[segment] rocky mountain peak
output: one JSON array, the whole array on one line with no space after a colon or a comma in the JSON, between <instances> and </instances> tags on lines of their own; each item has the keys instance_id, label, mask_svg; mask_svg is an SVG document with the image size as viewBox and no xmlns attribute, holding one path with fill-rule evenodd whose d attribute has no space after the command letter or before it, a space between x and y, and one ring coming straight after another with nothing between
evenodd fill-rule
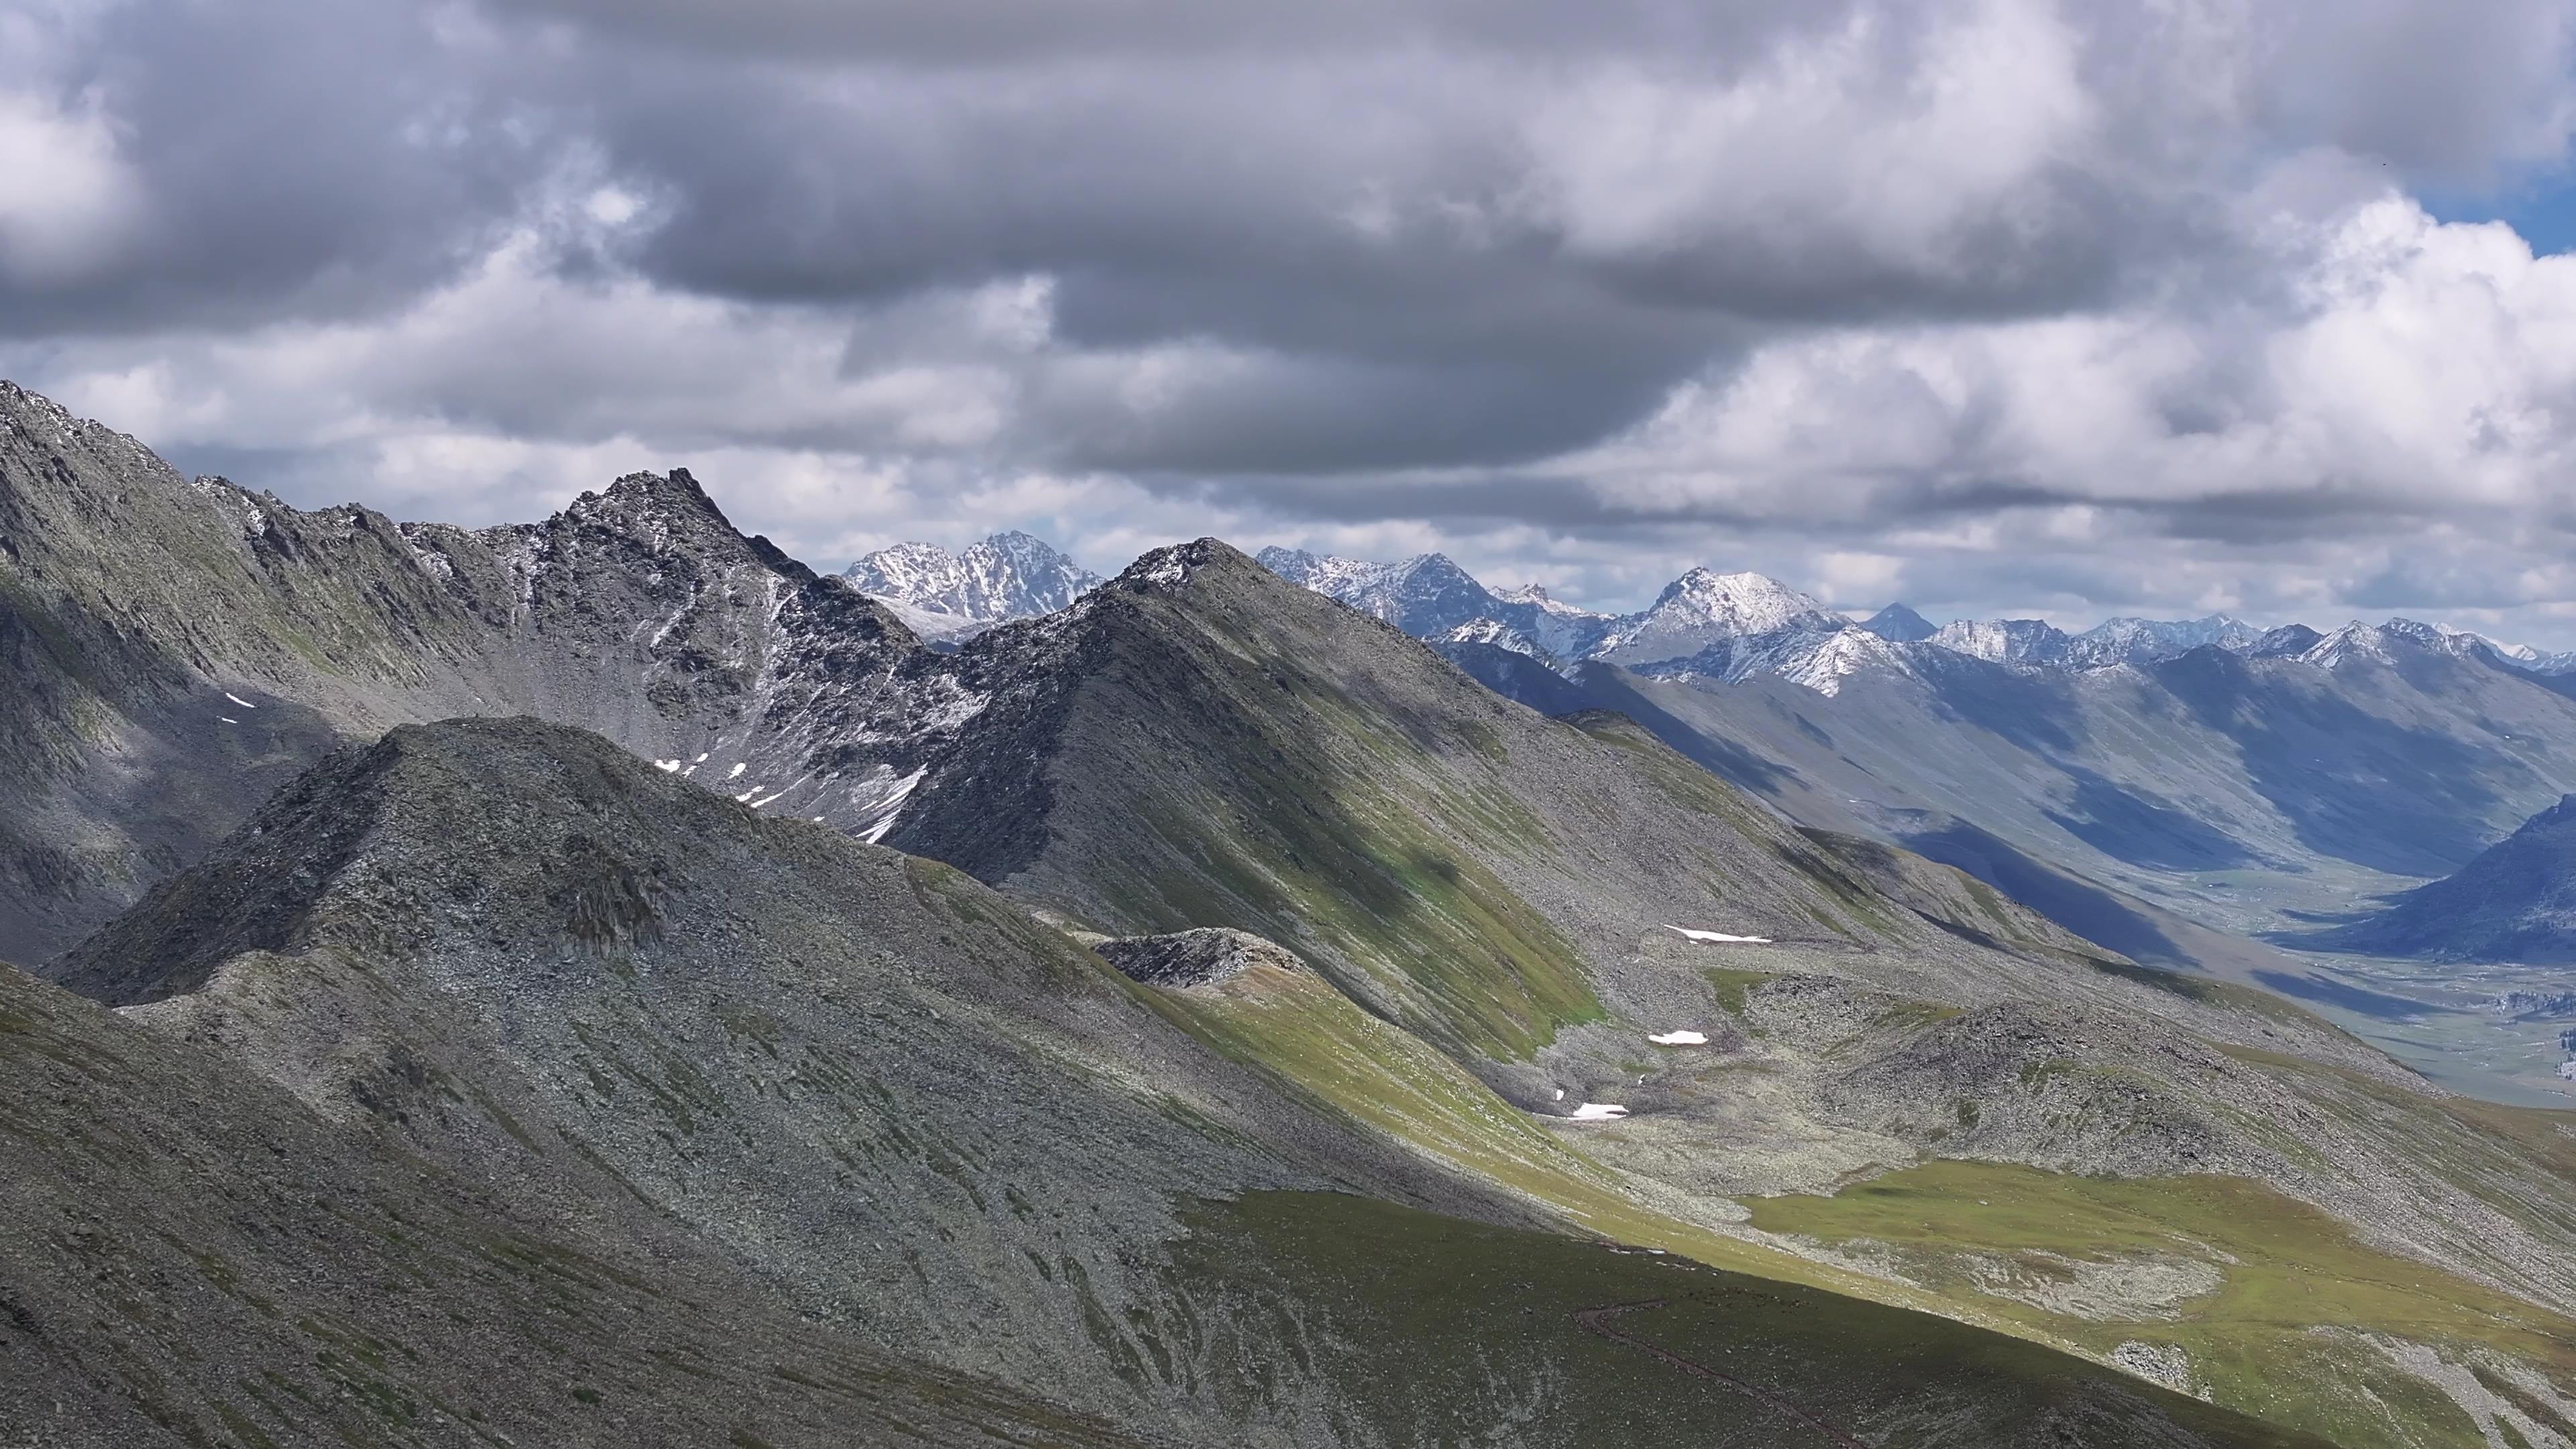
<instances>
[{"instance_id":1,"label":"rocky mountain peak","mask_svg":"<svg viewBox=\"0 0 2576 1449\"><path fill-rule=\"evenodd\" d=\"M1820 602L1765 575L1749 572L1720 573L1705 567L1695 567L1667 586L1649 612L1684 611L1711 622L1722 623L1742 634L1764 633L1829 614Z\"/></svg>"},{"instance_id":2,"label":"rocky mountain peak","mask_svg":"<svg viewBox=\"0 0 2576 1449\"><path fill-rule=\"evenodd\" d=\"M1763 575L1748 572L1722 573L1703 567L1692 569L1666 587L1649 610L1619 621L1601 642L1595 656L1623 665L1642 666L1702 656L1712 648L1787 631L1834 632L1848 623L1813 598Z\"/></svg>"},{"instance_id":3,"label":"rocky mountain peak","mask_svg":"<svg viewBox=\"0 0 2576 1449\"><path fill-rule=\"evenodd\" d=\"M1257 967L1302 974L1307 969L1293 953L1263 937L1233 928L1198 928L1164 935L1110 939L1093 948L1129 978L1152 985L1205 989L1219 986Z\"/></svg>"},{"instance_id":4,"label":"rocky mountain peak","mask_svg":"<svg viewBox=\"0 0 2576 1449\"><path fill-rule=\"evenodd\" d=\"M1241 581L1270 577L1253 559L1217 538L1203 537L1195 540L1148 551L1110 582L1115 586L1131 592L1175 592L1207 572Z\"/></svg>"},{"instance_id":5,"label":"rocky mountain peak","mask_svg":"<svg viewBox=\"0 0 2576 1449\"><path fill-rule=\"evenodd\" d=\"M199 989L222 963L245 952L337 948L399 959L417 941L452 926L457 909L475 909L485 938L515 935L530 944L531 969L547 970L543 956L586 957L650 938L659 931L658 898L683 846L759 829L755 814L585 730L524 716L459 718L397 727L372 744L343 748L278 793L199 864L171 879L59 962L61 980L117 1005L150 1001ZM484 903L504 901L521 908L505 918Z\"/></svg>"},{"instance_id":6,"label":"rocky mountain peak","mask_svg":"<svg viewBox=\"0 0 2576 1449\"><path fill-rule=\"evenodd\" d=\"M597 530L637 544L654 554L682 553L719 558L747 551L781 572L806 573L766 540L741 534L687 468L673 468L667 475L641 471L621 476L602 491L582 493L558 516L562 523L578 530Z\"/></svg>"},{"instance_id":7,"label":"rocky mountain peak","mask_svg":"<svg viewBox=\"0 0 2576 1449\"><path fill-rule=\"evenodd\" d=\"M1923 642L1932 638L1938 629L1921 615L1903 603L1897 601L1883 608L1859 626L1886 641L1901 643Z\"/></svg>"},{"instance_id":8,"label":"rocky mountain peak","mask_svg":"<svg viewBox=\"0 0 2576 1449\"><path fill-rule=\"evenodd\" d=\"M1929 642L1940 647L1995 663L2035 665L2062 662L2071 636L2045 621L2036 619L2010 619L1997 621L1957 620L1940 628Z\"/></svg>"},{"instance_id":9,"label":"rocky mountain peak","mask_svg":"<svg viewBox=\"0 0 2576 1449\"><path fill-rule=\"evenodd\" d=\"M1038 616L1060 610L1103 582L1102 577L1079 566L1047 542L1023 531L999 532L956 553L925 542L905 542L870 554L853 563L842 575L864 593L932 617L934 633L941 618L960 626L943 631L953 636L1012 619Z\"/></svg>"}]
</instances>

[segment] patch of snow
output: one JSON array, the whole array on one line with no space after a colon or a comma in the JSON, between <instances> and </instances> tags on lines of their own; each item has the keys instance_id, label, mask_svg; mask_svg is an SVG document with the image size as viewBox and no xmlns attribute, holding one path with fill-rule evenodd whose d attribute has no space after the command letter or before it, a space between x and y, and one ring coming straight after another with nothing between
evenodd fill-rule
<instances>
[{"instance_id":1,"label":"patch of snow","mask_svg":"<svg viewBox=\"0 0 2576 1449\"><path fill-rule=\"evenodd\" d=\"M1560 1088L1555 1090L1554 1095L1554 1099L1559 1101L1563 1100L1566 1095L1564 1089Z\"/></svg>"},{"instance_id":2,"label":"patch of snow","mask_svg":"<svg viewBox=\"0 0 2576 1449\"><path fill-rule=\"evenodd\" d=\"M1685 1029L1677 1029L1659 1034L1652 1034L1647 1038L1651 1043L1664 1046L1685 1046L1706 1045L1709 1039L1703 1032Z\"/></svg>"},{"instance_id":3,"label":"patch of snow","mask_svg":"<svg viewBox=\"0 0 2576 1449\"><path fill-rule=\"evenodd\" d=\"M219 721L229 724L238 724L239 721L231 717L219 717Z\"/></svg>"},{"instance_id":4,"label":"patch of snow","mask_svg":"<svg viewBox=\"0 0 2576 1449\"><path fill-rule=\"evenodd\" d=\"M990 696L964 688L953 679L942 676L937 684L947 697L934 703L926 698L919 702L915 730L918 735L958 729L981 713L990 702Z\"/></svg>"},{"instance_id":5,"label":"patch of snow","mask_svg":"<svg viewBox=\"0 0 2576 1449\"><path fill-rule=\"evenodd\" d=\"M765 808L788 792L781 790L761 799L751 802L752 808L757 809Z\"/></svg>"},{"instance_id":6,"label":"patch of snow","mask_svg":"<svg viewBox=\"0 0 2576 1449\"><path fill-rule=\"evenodd\" d=\"M1629 1109L1623 1105L1585 1102L1571 1116L1571 1120L1584 1121L1616 1120L1629 1115Z\"/></svg>"},{"instance_id":7,"label":"patch of snow","mask_svg":"<svg viewBox=\"0 0 2576 1449\"><path fill-rule=\"evenodd\" d=\"M870 844L880 843L896 823L905 802L927 773L926 766L892 782L889 792L876 803L875 809L881 812L861 833L860 838Z\"/></svg>"},{"instance_id":8,"label":"patch of snow","mask_svg":"<svg viewBox=\"0 0 2576 1449\"><path fill-rule=\"evenodd\" d=\"M747 803L759 792L759 787L756 785L733 797L738 803Z\"/></svg>"},{"instance_id":9,"label":"patch of snow","mask_svg":"<svg viewBox=\"0 0 2576 1449\"><path fill-rule=\"evenodd\" d=\"M1526 634L1501 621L1488 617L1481 617L1459 625L1440 636L1445 642L1457 644L1482 644L1552 663L1537 643Z\"/></svg>"},{"instance_id":10,"label":"patch of snow","mask_svg":"<svg viewBox=\"0 0 2576 1449\"><path fill-rule=\"evenodd\" d=\"M746 763L736 763L730 769L725 777L728 780L734 779L743 773L748 768Z\"/></svg>"},{"instance_id":11,"label":"patch of snow","mask_svg":"<svg viewBox=\"0 0 2576 1449\"><path fill-rule=\"evenodd\" d=\"M257 709L256 705L226 691L225 697L235 704L247 709Z\"/></svg>"},{"instance_id":12,"label":"patch of snow","mask_svg":"<svg viewBox=\"0 0 2576 1449\"><path fill-rule=\"evenodd\" d=\"M887 609L919 639L932 643L961 643L991 629L999 621L963 617L934 608L914 604L892 595L871 593L867 596Z\"/></svg>"},{"instance_id":13,"label":"patch of snow","mask_svg":"<svg viewBox=\"0 0 2576 1449\"><path fill-rule=\"evenodd\" d=\"M1667 924L1665 928L1676 932L1693 941L1715 943L1772 944L1771 938L1733 934L1687 928Z\"/></svg>"},{"instance_id":14,"label":"patch of snow","mask_svg":"<svg viewBox=\"0 0 2576 1449\"><path fill-rule=\"evenodd\" d=\"M677 772L681 767L682 762L676 758L667 760L656 759L652 762L660 770L666 773Z\"/></svg>"},{"instance_id":15,"label":"patch of snow","mask_svg":"<svg viewBox=\"0 0 2576 1449\"><path fill-rule=\"evenodd\" d=\"M1836 696L1847 678L1870 670L1907 674L1912 673L1897 648L1864 628L1853 627L1822 635L1793 635L1785 646L1747 661L1752 668L1766 668L1793 683L1828 696Z\"/></svg>"},{"instance_id":16,"label":"patch of snow","mask_svg":"<svg viewBox=\"0 0 2576 1449\"><path fill-rule=\"evenodd\" d=\"M709 757L709 752L703 752L691 763L698 764L702 764L706 762Z\"/></svg>"}]
</instances>

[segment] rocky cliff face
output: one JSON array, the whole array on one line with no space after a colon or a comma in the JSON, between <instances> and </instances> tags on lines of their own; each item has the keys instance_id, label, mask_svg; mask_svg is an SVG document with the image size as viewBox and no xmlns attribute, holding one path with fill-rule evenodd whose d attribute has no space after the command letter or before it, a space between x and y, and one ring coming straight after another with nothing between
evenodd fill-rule
<instances>
[{"instance_id":1,"label":"rocky cliff face","mask_svg":"<svg viewBox=\"0 0 2576 1449\"><path fill-rule=\"evenodd\" d=\"M400 525L356 507L305 513L219 480L184 481L138 444L14 390L0 394L0 667L19 706L6 715L11 808L0 812L0 956L40 961L203 850L269 792L341 739L367 738L402 720L527 712L596 730L677 771L774 794L835 739L899 708L910 734L955 702L918 696L947 686L886 676L920 652L912 635L879 605L734 530L688 474L629 476L542 523L471 532L433 524ZM842 781L835 808L863 827L884 809L894 775Z\"/></svg>"}]
</instances>

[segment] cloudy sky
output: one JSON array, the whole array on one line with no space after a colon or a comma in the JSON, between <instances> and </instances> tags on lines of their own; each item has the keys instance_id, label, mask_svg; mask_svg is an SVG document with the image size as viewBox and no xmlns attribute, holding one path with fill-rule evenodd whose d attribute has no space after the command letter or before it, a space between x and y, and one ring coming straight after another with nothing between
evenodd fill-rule
<instances>
[{"instance_id":1,"label":"cloudy sky","mask_svg":"<svg viewBox=\"0 0 2576 1449\"><path fill-rule=\"evenodd\" d=\"M1935 615L2236 612L2263 622L2406 612L2576 645L2576 268L2574 0L1196 0L463 0L0 0L0 373L145 439L179 463L287 496L471 523L534 517L625 470L688 464L737 518L821 566L905 537L957 545L998 526L1030 527L1107 572L1146 546L1203 533L1381 558L1441 547L1497 584L1534 579L1601 607L1632 606L1689 563L1764 570L1854 608L1902 597Z\"/></svg>"}]
</instances>

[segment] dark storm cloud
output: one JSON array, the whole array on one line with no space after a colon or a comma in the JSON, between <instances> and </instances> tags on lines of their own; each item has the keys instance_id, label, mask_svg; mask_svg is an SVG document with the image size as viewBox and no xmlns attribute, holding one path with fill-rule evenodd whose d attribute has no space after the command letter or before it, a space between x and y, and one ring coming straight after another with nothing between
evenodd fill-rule
<instances>
[{"instance_id":1,"label":"dark storm cloud","mask_svg":"<svg viewBox=\"0 0 2576 1449\"><path fill-rule=\"evenodd\" d=\"M244 0L233 3L142 3L105 7L61 39L66 53L48 80L52 99L76 98L106 113L139 205L69 277L14 279L0 266L0 334L252 324L285 315L351 315L407 301L469 260L510 217L551 156L533 111L510 94L510 66L502 57L472 54L438 35L430 11L409 6Z\"/></svg>"},{"instance_id":2,"label":"dark storm cloud","mask_svg":"<svg viewBox=\"0 0 2576 1449\"><path fill-rule=\"evenodd\" d=\"M2565 538L2550 512L2576 445L2569 267L2414 209L2408 190L2515 184L2561 162L2570 125L2571 0L2139 0L1728 0L1324 0L1308 5L1097 0L469 0L420 8L372 0L38 0L0 20L0 214L0 364L122 410L178 448L363 498L371 465L415 496L494 497L497 477L553 480L615 452L709 450L801 490L792 525L838 542L877 524L833 519L833 470L927 518L954 496L1130 500L1101 547L1210 516L1368 542L1477 530L1571 556L1612 584L1732 537L1867 589L1911 566L1946 591L2224 592L2209 569L2273 551L2283 599L2335 588L2462 597L2479 535L2542 558ZM2490 595L2541 598L2554 574L2535 562ZM2372 551L2446 529L2411 566Z\"/></svg>"}]
</instances>

